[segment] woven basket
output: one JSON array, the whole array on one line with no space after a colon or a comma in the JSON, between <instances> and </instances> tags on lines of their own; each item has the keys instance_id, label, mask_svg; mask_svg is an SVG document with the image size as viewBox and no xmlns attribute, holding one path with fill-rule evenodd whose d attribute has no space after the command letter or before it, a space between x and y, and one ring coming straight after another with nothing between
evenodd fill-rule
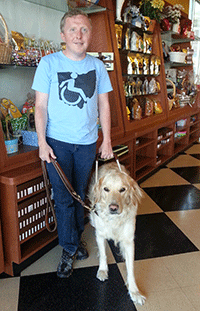
<instances>
[{"instance_id":1,"label":"woven basket","mask_svg":"<svg viewBox=\"0 0 200 311\"><path fill-rule=\"evenodd\" d=\"M2 23L5 29L5 41L4 43L0 43L0 64L10 64L11 62L12 47L9 41L9 37L7 24L6 23L2 15L0 13L0 20Z\"/></svg>"},{"instance_id":2,"label":"woven basket","mask_svg":"<svg viewBox=\"0 0 200 311\"><path fill-rule=\"evenodd\" d=\"M173 105L175 100L176 92L176 86L175 85L170 79L166 78L166 82L169 82L173 87L173 98L171 99L168 98L168 103L169 109L170 111L173 107Z\"/></svg>"}]
</instances>

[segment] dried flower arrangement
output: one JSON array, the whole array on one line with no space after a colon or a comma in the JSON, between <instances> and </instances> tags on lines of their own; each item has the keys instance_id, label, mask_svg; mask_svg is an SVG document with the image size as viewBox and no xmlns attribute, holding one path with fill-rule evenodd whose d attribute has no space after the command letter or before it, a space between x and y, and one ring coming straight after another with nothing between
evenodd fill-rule
<instances>
[{"instance_id":1,"label":"dried flower arrangement","mask_svg":"<svg viewBox=\"0 0 200 311\"><path fill-rule=\"evenodd\" d=\"M181 17L181 10L184 10L184 7L180 4L176 4L172 6L167 6L164 10L163 12L167 19L173 24L178 23Z\"/></svg>"}]
</instances>

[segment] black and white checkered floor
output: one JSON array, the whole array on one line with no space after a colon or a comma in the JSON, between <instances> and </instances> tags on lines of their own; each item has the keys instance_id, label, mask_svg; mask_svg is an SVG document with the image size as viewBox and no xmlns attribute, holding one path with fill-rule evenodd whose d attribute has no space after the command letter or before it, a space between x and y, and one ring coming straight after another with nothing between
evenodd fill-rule
<instances>
[{"instance_id":1,"label":"black and white checkered floor","mask_svg":"<svg viewBox=\"0 0 200 311\"><path fill-rule=\"evenodd\" d=\"M107 243L107 249L109 268L109 280L103 283L95 278L98 264L97 250L93 228L88 223L85 228L84 239L87 243L90 256L86 261L75 261L73 275L68 279L58 279L56 275L56 269L61 253L60 245L55 247L27 268L21 272L20 277L0 278L0 311L8 310L13 311L87 311L127 311L131 310L156 311L187 311L200 310L200 232L199 228L200 220L200 144L196 143L146 180L140 184L144 192L144 198L138 210L136 233L135 275L140 291L146 295L147 299L144 306L134 305L129 298L125 284L126 274L125 264L119 255L118 251L111 242Z\"/></svg>"}]
</instances>

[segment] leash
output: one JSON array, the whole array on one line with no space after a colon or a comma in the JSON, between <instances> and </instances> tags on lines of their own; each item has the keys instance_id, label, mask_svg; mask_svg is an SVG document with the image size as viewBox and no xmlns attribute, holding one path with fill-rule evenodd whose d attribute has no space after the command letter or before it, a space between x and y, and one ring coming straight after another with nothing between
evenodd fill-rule
<instances>
[{"instance_id":1,"label":"leash","mask_svg":"<svg viewBox=\"0 0 200 311\"><path fill-rule=\"evenodd\" d=\"M63 183L67 189L74 199L78 201L83 207L87 209L91 212L93 212L97 213L95 210L95 205L94 207L90 207L87 205L85 203L81 198L75 191L69 181L64 172L59 164L55 159L51 158L50 157L51 162L56 170ZM57 222L53 204L51 199L49 190L47 174L46 166L44 161L42 160L41 159L41 163L44 181L45 186L47 195L47 199L51 209L54 219L55 224L53 229L51 229L48 220L48 214L49 212L48 207L47 205L45 219L47 230L50 232L54 232L57 228Z\"/></svg>"},{"instance_id":2,"label":"leash","mask_svg":"<svg viewBox=\"0 0 200 311\"><path fill-rule=\"evenodd\" d=\"M48 202L47 203L45 218L46 227L48 231L52 233L53 232L57 229L57 221L54 209L54 206L52 202L49 189L47 173L45 162L42 159L41 161L42 171L43 175L44 183L46 189L47 199ZM50 208L52 212L54 219L54 227L52 230L48 221L48 216L49 212L48 207L48 203L49 203Z\"/></svg>"}]
</instances>

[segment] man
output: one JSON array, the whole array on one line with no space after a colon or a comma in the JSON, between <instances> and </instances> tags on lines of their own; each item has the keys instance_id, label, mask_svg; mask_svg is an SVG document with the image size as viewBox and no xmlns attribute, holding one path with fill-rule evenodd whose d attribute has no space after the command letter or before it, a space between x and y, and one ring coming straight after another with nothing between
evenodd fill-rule
<instances>
[{"instance_id":1,"label":"man","mask_svg":"<svg viewBox=\"0 0 200 311\"><path fill-rule=\"evenodd\" d=\"M108 94L112 89L108 74L102 62L86 53L91 38L92 28L90 21L85 13L75 10L65 14L61 20L61 37L66 45L66 50L48 55L42 58L36 71L32 88L36 91L35 117L39 148L39 155L41 159L47 162L47 168L53 191L58 228L59 243L63 248L61 259L57 269L57 275L62 278L70 276L73 271L73 259L84 259L89 256L81 240L81 235L84 229L84 211L82 206L72 198L55 171L49 157L58 161L74 189L84 201L87 185L96 153L96 143L98 136L97 118L99 114L103 136L103 140L99 150L101 157L109 159L113 156L110 134L110 112Z\"/></svg>"}]
</instances>

